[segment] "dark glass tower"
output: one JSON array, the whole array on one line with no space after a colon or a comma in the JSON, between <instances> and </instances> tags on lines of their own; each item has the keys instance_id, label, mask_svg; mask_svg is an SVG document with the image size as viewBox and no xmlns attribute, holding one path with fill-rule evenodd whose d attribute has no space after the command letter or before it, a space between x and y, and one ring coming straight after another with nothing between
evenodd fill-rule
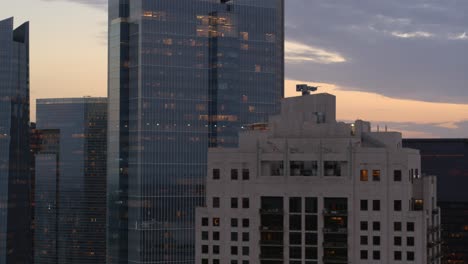
<instances>
[{"instance_id":1,"label":"dark glass tower","mask_svg":"<svg viewBox=\"0 0 468 264\"><path fill-rule=\"evenodd\" d=\"M13 28L13 17L0 22L0 264L27 264L32 262L32 240L31 223L30 182L29 163L30 159L29 148L29 24L25 23L16 29Z\"/></svg>"},{"instance_id":2,"label":"dark glass tower","mask_svg":"<svg viewBox=\"0 0 468 264\"><path fill-rule=\"evenodd\" d=\"M105 263L106 245L105 230L106 218L107 118L107 98L67 98L65 99L37 99L37 129L40 133L39 144L35 160L36 167L35 172L36 201L35 214L36 227L35 238L35 264L90 264Z\"/></svg>"},{"instance_id":3,"label":"dark glass tower","mask_svg":"<svg viewBox=\"0 0 468 264\"><path fill-rule=\"evenodd\" d=\"M204 182L208 147L232 147L237 145L237 133L247 124L266 121L268 116L278 112L284 86L284 31L283 26L284 0L109 0L109 107L108 196L108 263L194 263L194 209L204 204Z\"/></svg>"}]
</instances>

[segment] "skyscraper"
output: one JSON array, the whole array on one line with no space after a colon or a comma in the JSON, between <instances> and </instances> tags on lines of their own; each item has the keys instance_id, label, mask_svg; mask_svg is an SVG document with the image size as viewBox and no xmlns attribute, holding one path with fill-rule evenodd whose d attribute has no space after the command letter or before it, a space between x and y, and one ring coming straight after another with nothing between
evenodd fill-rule
<instances>
[{"instance_id":1,"label":"skyscraper","mask_svg":"<svg viewBox=\"0 0 468 264\"><path fill-rule=\"evenodd\" d=\"M35 211L36 230L35 235L35 264L90 264L105 263L106 242L105 235L106 213L106 202L107 98L86 98L42 99L37 99L37 129L40 134L35 161L36 204Z\"/></svg>"},{"instance_id":2,"label":"skyscraper","mask_svg":"<svg viewBox=\"0 0 468 264\"><path fill-rule=\"evenodd\" d=\"M133 0L110 0L109 5L109 114L108 193L108 263L194 263L194 224L195 208L204 203L204 179L206 172L208 147L235 147L237 143L237 133L246 124L266 121L268 115L279 112L279 103L283 95L284 63L283 0Z\"/></svg>"},{"instance_id":3,"label":"skyscraper","mask_svg":"<svg viewBox=\"0 0 468 264\"><path fill-rule=\"evenodd\" d=\"M30 203L29 142L29 23L25 23L15 30L13 26L13 18L0 21L0 264L24 264L31 263L32 250Z\"/></svg>"}]
</instances>

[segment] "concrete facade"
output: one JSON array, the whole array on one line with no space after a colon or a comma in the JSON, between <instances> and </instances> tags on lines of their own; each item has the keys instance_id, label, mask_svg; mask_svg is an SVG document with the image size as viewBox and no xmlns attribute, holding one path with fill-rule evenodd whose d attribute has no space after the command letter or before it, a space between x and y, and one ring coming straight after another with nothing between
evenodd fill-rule
<instances>
[{"instance_id":1,"label":"concrete facade","mask_svg":"<svg viewBox=\"0 0 468 264\"><path fill-rule=\"evenodd\" d=\"M317 94L283 99L281 115L271 117L268 124L258 124L248 127L240 136L240 146L236 149L211 149L209 153L206 198L206 207L196 209L196 263L265 264L289 263L293 264L338 263L440 263L440 215L436 203L436 178L431 176L425 177L420 176L420 156L418 151L402 148L401 134L394 132L371 132L370 123L358 120L353 124L347 124L336 121L336 99L332 94Z\"/></svg>"}]
</instances>

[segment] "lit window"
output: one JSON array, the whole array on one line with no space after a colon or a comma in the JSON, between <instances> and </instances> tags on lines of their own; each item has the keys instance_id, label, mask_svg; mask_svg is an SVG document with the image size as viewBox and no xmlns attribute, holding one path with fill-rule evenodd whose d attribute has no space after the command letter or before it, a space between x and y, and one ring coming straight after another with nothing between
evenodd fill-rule
<instances>
[{"instance_id":1,"label":"lit window","mask_svg":"<svg viewBox=\"0 0 468 264\"><path fill-rule=\"evenodd\" d=\"M381 171L379 170L373 170L372 174L373 180L374 181L380 181L381 173Z\"/></svg>"},{"instance_id":2,"label":"lit window","mask_svg":"<svg viewBox=\"0 0 468 264\"><path fill-rule=\"evenodd\" d=\"M361 170L360 173L360 181L368 181L368 170Z\"/></svg>"}]
</instances>

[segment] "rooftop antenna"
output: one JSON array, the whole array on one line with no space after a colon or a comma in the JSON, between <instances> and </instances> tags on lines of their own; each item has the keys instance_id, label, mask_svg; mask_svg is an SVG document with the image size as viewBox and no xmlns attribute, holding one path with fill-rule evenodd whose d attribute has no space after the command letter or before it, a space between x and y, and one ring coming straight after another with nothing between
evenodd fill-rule
<instances>
[{"instance_id":1,"label":"rooftop antenna","mask_svg":"<svg viewBox=\"0 0 468 264\"><path fill-rule=\"evenodd\" d=\"M319 86L309 86L306 84L299 84L297 85L296 86L296 91L298 92L302 92L302 94L303 96L312 94L310 93L318 90Z\"/></svg>"}]
</instances>

